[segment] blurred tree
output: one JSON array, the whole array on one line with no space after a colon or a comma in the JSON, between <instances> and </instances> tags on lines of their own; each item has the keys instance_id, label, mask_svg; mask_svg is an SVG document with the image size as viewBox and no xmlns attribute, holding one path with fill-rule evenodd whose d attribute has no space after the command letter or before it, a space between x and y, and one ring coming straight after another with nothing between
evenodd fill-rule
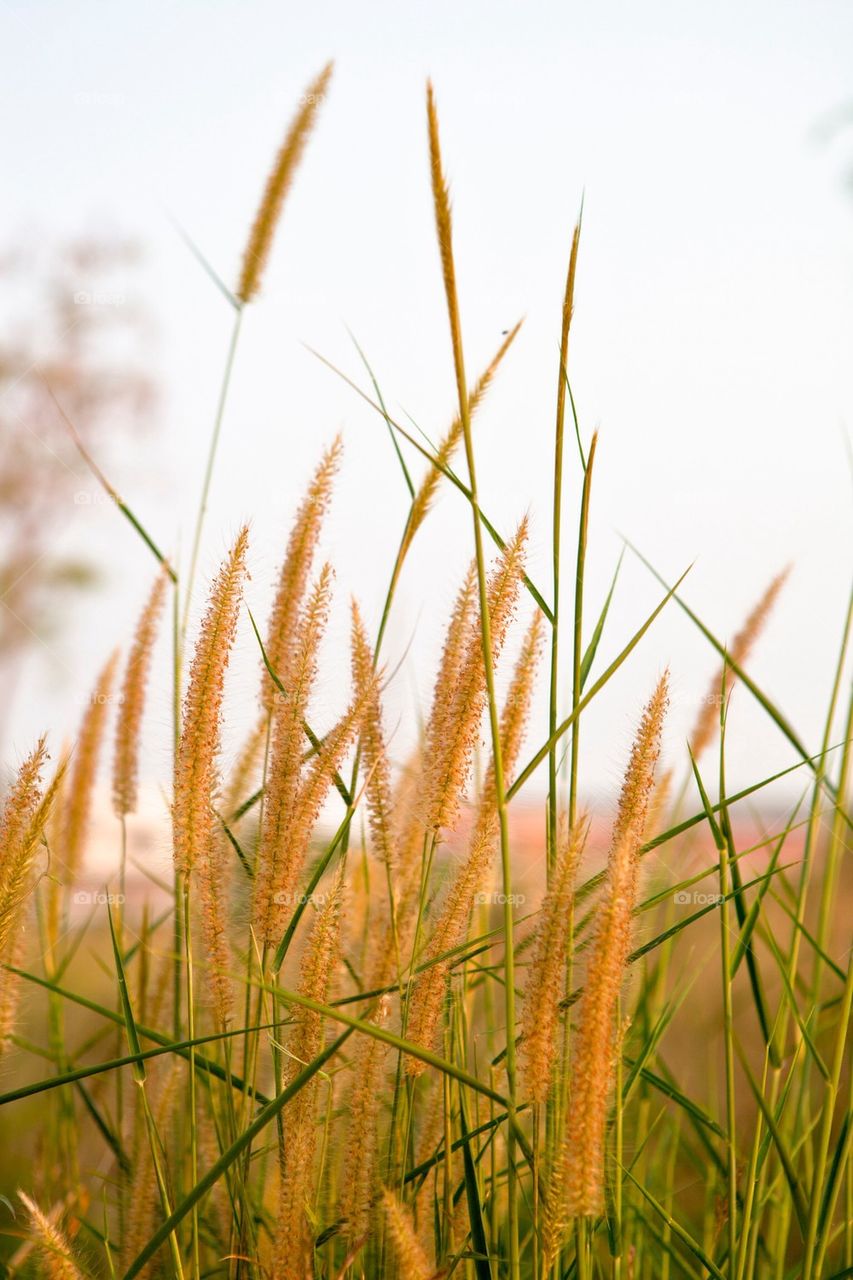
<instances>
[{"instance_id":1,"label":"blurred tree","mask_svg":"<svg viewBox=\"0 0 853 1280\"><path fill-rule=\"evenodd\" d=\"M63 550L60 536L74 503L91 501L96 488L83 467L54 402L51 391L88 445L102 457L144 430L152 418L154 386L141 362L147 325L145 313L127 297L126 282L138 257L135 246L119 239L82 237L62 242L18 245L0 257L1 308L0 313L0 708L7 706L24 657L34 648L46 644L59 627L67 594L92 587L97 577L93 564Z\"/></svg>"}]
</instances>

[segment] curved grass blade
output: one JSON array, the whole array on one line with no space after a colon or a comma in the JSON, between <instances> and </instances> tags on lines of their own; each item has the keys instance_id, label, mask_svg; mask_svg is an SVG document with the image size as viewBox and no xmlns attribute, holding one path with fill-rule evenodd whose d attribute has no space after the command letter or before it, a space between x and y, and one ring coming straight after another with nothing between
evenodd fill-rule
<instances>
[{"instance_id":1,"label":"curved grass blade","mask_svg":"<svg viewBox=\"0 0 853 1280\"><path fill-rule=\"evenodd\" d=\"M167 1042L157 1047L69 1070L62 1074L24 1085L0 1095L0 1107L59 1087L113 1071L171 1053L182 1055L191 1048L218 1041L243 1036L249 1031L269 1030L279 1024L265 1023L247 1028L219 1032L178 1042ZM141 1028L141 1034L147 1038L145 1030Z\"/></svg>"},{"instance_id":2,"label":"curved grass blade","mask_svg":"<svg viewBox=\"0 0 853 1280\"><path fill-rule=\"evenodd\" d=\"M820 756L810 756L801 740L785 717L744 670L741 666L732 660L725 647L676 593L679 583L671 590L676 602L712 645L737 678L753 695L804 761L817 775L818 769L815 762ZM628 539L624 539L625 543L658 581L662 585L666 586L665 580L650 563ZM835 798L835 789L827 778L821 776L821 781L830 794ZM846 815L848 824L853 826L853 817Z\"/></svg>"},{"instance_id":3,"label":"curved grass blade","mask_svg":"<svg viewBox=\"0 0 853 1280\"><path fill-rule=\"evenodd\" d=\"M55 993L61 997L95 1013L119 1026L125 1025L122 1015L86 997L61 987L47 979L5 963L2 967L22 978ZM195 1068L226 1083L239 1092L246 1092L264 1105L269 1100L264 1094L235 1074L226 1072L217 1062L201 1055L195 1055ZM191 1044L183 1048L183 1042L176 1041L156 1030L136 1023L138 1033L143 1037L186 1059L190 1057ZM222 1038L214 1035L213 1039Z\"/></svg>"},{"instance_id":4,"label":"curved grass blade","mask_svg":"<svg viewBox=\"0 0 853 1280\"><path fill-rule=\"evenodd\" d=\"M435 469L439 470L468 501L472 500L471 490L455 473L450 467L444 464L394 419L389 416L387 420L395 430L425 458ZM351 379L325 357L308 345L304 344L309 352L339 377L378 413L383 414L382 409ZM541 593L525 572L523 579L526 588L548 621L553 623L553 612ZM496 546L501 550L505 549L506 543L481 508L477 508L480 521Z\"/></svg>"},{"instance_id":5,"label":"curved grass blade","mask_svg":"<svg viewBox=\"0 0 853 1280\"><path fill-rule=\"evenodd\" d=\"M705 1268L718 1280L726 1280L724 1273L719 1269L685 1228L681 1226L634 1176L628 1168L623 1165L623 1171L671 1231Z\"/></svg>"},{"instance_id":6,"label":"curved grass blade","mask_svg":"<svg viewBox=\"0 0 853 1280\"><path fill-rule=\"evenodd\" d=\"M689 571L689 567L673 588L669 590L661 601L602 675L573 709L569 716L562 722L520 773L506 792L506 799L509 801L547 756L551 748L575 722L580 714L622 665L665 606Z\"/></svg>"},{"instance_id":7,"label":"curved grass blade","mask_svg":"<svg viewBox=\"0 0 853 1280\"><path fill-rule=\"evenodd\" d=\"M214 285L221 293L235 311L240 310L243 305L227 286L186 230L174 215L168 213L168 219L181 240Z\"/></svg>"},{"instance_id":8,"label":"curved grass blade","mask_svg":"<svg viewBox=\"0 0 853 1280\"><path fill-rule=\"evenodd\" d=\"M580 686L582 690L589 674L596 655L624 557L624 547L618 560L609 589L589 642L582 658L580 670Z\"/></svg>"},{"instance_id":9,"label":"curved grass blade","mask_svg":"<svg viewBox=\"0 0 853 1280\"><path fill-rule=\"evenodd\" d=\"M459 1089L459 1123L462 1136L462 1146L465 1186L475 1271L478 1280L493 1280L480 1196L480 1191L475 1164L472 1156L464 1104L463 1089Z\"/></svg>"},{"instance_id":10,"label":"curved grass blade","mask_svg":"<svg viewBox=\"0 0 853 1280\"><path fill-rule=\"evenodd\" d=\"M350 338L369 376L378 400L381 412L386 424L393 447L399 464L401 468L410 499L414 499L415 493L414 486L391 421L389 417L382 393L373 370L362 348L351 331L347 329Z\"/></svg>"},{"instance_id":11,"label":"curved grass blade","mask_svg":"<svg viewBox=\"0 0 853 1280\"><path fill-rule=\"evenodd\" d=\"M741 1065L778 1154L791 1194L792 1203L802 1235L805 1239L808 1218L805 1199L794 1165L774 1117L754 1077L745 1054L738 1041L734 1041Z\"/></svg>"},{"instance_id":12,"label":"curved grass blade","mask_svg":"<svg viewBox=\"0 0 853 1280\"><path fill-rule=\"evenodd\" d=\"M800 799L792 812L790 819L775 846L768 865L768 873L755 898L740 932L731 960L731 976L734 977L748 945L760 916L761 908L765 897L770 887L770 874L775 868L785 842L791 830L802 801Z\"/></svg>"},{"instance_id":13,"label":"curved grass blade","mask_svg":"<svg viewBox=\"0 0 853 1280\"><path fill-rule=\"evenodd\" d=\"M174 585L178 582L177 574L168 559L161 551L147 531L108 480L86 448L76 428L67 415L47 380L42 378L49 395L67 428L78 451L88 467L110 498L136 531L151 551L159 563L166 571Z\"/></svg>"}]
</instances>

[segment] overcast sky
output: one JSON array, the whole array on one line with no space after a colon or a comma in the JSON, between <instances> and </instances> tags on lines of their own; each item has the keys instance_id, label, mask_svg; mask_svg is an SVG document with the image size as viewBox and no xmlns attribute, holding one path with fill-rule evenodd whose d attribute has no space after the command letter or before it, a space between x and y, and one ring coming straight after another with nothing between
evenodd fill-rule
<instances>
[{"instance_id":1,"label":"overcast sky","mask_svg":"<svg viewBox=\"0 0 853 1280\"><path fill-rule=\"evenodd\" d=\"M224 277L233 282L256 201L284 127L309 79L333 56L336 75L279 235L260 298L245 318L201 563L206 581L243 518L253 521L251 603L261 614L298 496L323 446L341 428L347 453L325 546L337 569L339 602L329 655L335 672L317 716L329 718L344 698L346 598L353 591L376 622L407 499L384 425L300 345L305 341L365 382L347 325L369 356L391 410L439 437L454 412L452 367L431 218L424 120L424 78L434 78L453 198L461 303L469 372L481 369L515 319L527 322L476 426L483 506L504 532L530 511L533 577L547 587L550 483L559 311L573 219L585 198L571 369L584 436L602 430L593 500L588 594L591 626L626 534L672 579L695 561L684 595L722 639L730 638L769 578L790 560L795 572L755 660L755 673L816 751L850 584L851 480L843 436L852 416L853 200L845 184L853 158L853 129L827 141L821 124L853 98L853 7L841 0L693 3L343 2L52 3L0 1L0 237L110 228L136 236L147 254L124 287L153 317L152 366L164 386L160 425L148 444L112 457L113 480L166 547L187 550L230 323L229 310L175 234L169 217L181 223ZM151 559L110 507L72 507L62 536L103 563L109 590L74 609L64 637L29 666L14 709L14 752L46 724L65 732L110 645L125 640L150 579ZM617 782L640 702L667 663L676 691L668 749L676 756L716 664L709 648L673 606L589 714L585 785L609 791ZM470 519L463 500L447 489L408 566L389 640L389 663L408 655L391 694L393 723L426 697L440 629L469 555ZM732 777L744 784L793 760L790 749L739 693L732 736ZM608 661L655 602L659 587L629 556L601 649ZM231 688L235 719L252 715L256 657L245 633ZM153 703L151 779L168 777L166 750L155 744L169 717L166 693ZM567 450L567 538L573 539L580 477L573 449Z\"/></svg>"}]
</instances>

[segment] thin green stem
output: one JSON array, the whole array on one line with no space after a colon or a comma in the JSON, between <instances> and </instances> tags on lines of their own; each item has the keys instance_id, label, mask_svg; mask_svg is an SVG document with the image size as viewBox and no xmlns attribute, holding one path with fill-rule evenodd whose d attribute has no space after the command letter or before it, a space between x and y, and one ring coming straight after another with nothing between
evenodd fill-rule
<instances>
[{"instance_id":1,"label":"thin green stem","mask_svg":"<svg viewBox=\"0 0 853 1280\"><path fill-rule=\"evenodd\" d=\"M234 310L232 326L204 475L194 533L186 585L183 616L181 626L181 641L185 637L203 530L226 405L241 327L243 312L242 305Z\"/></svg>"}]
</instances>

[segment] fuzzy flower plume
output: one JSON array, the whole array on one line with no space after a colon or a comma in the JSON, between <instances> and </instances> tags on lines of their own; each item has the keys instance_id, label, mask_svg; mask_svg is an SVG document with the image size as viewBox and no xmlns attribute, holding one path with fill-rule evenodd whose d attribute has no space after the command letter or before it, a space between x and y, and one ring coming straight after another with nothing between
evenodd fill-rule
<instances>
[{"instance_id":1,"label":"fuzzy flower plume","mask_svg":"<svg viewBox=\"0 0 853 1280\"><path fill-rule=\"evenodd\" d=\"M138 622L127 664L122 688L116 734L113 775L113 806L117 817L123 817L135 811L137 805L139 740L152 653L169 577L164 569L160 571L155 580Z\"/></svg>"},{"instance_id":2,"label":"fuzzy flower plume","mask_svg":"<svg viewBox=\"0 0 853 1280\"><path fill-rule=\"evenodd\" d=\"M181 731L176 752L174 779L173 819L174 856L177 868L184 876L191 873L201 857L206 856L213 842L214 824L213 801L218 788L218 759L225 676L236 631L246 571L248 529L244 525L214 582L190 668L188 687L184 701Z\"/></svg>"},{"instance_id":3,"label":"fuzzy flower plume","mask_svg":"<svg viewBox=\"0 0 853 1280\"><path fill-rule=\"evenodd\" d=\"M293 682L274 725L274 737L254 898L254 919L261 940L270 945L277 943L290 916L312 836L323 804L335 780L345 756L359 732L368 707L376 695L375 678L355 690L347 711L325 736L307 761L302 761L301 734L307 697L316 674L318 645L328 608L328 581L323 574L317 590L309 603Z\"/></svg>"},{"instance_id":4,"label":"fuzzy flower plume","mask_svg":"<svg viewBox=\"0 0 853 1280\"><path fill-rule=\"evenodd\" d=\"M276 1280L304 1280L313 1273L314 1237L305 1207L310 1203L317 1134L317 1102L320 1085L319 1077L315 1075L297 1094L285 1112L279 1155L280 1172L279 1207L275 1242ZM300 993L317 1002L325 1004L338 955L342 881L340 876L316 918L302 962ZM291 1078L295 1076L322 1051L324 1039L323 1017L307 1008L297 1008L288 1051L292 1060Z\"/></svg>"},{"instance_id":5,"label":"fuzzy flower plume","mask_svg":"<svg viewBox=\"0 0 853 1280\"><path fill-rule=\"evenodd\" d=\"M444 473L442 469L448 467L455 452L463 438L463 425L461 417L457 415L436 451L436 458L441 467L432 465L414 496L404 534L399 560L405 555L414 537L430 510ZM522 322L520 320L508 333L492 360L471 389L468 399L469 417L473 415L484 399L506 353L520 330Z\"/></svg>"},{"instance_id":6,"label":"fuzzy flower plume","mask_svg":"<svg viewBox=\"0 0 853 1280\"><path fill-rule=\"evenodd\" d=\"M83 1280L83 1273L74 1260L70 1244L51 1216L46 1215L24 1191L19 1191L18 1195L26 1210L35 1236L45 1273L50 1280Z\"/></svg>"},{"instance_id":7,"label":"fuzzy flower plume","mask_svg":"<svg viewBox=\"0 0 853 1280\"><path fill-rule=\"evenodd\" d=\"M764 628L790 572L790 566L773 578L728 647L728 656L737 666L742 667ZM727 662L723 669L717 673L710 685L689 739L693 756L697 760L711 742L720 718L720 696L724 696L733 683L735 677Z\"/></svg>"},{"instance_id":8,"label":"fuzzy flower plume","mask_svg":"<svg viewBox=\"0 0 853 1280\"><path fill-rule=\"evenodd\" d=\"M295 648L299 617L325 515L330 504L334 479L339 467L342 453L342 442L339 435L322 457L299 509L291 531L279 577L270 617L265 648L270 666L286 686ZM272 710L278 691L265 666L262 673L262 703L267 713Z\"/></svg>"},{"instance_id":9,"label":"fuzzy flower plume","mask_svg":"<svg viewBox=\"0 0 853 1280\"><path fill-rule=\"evenodd\" d=\"M375 853L388 866L394 861L394 838L390 767L384 736L379 686L374 674L374 660L357 604L352 601L352 668L353 684L356 689L372 689L365 708L360 738L366 780L366 798L371 836Z\"/></svg>"},{"instance_id":10,"label":"fuzzy flower plume","mask_svg":"<svg viewBox=\"0 0 853 1280\"><path fill-rule=\"evenodd\" d=\"M521 1057L526 1091L535 1103L544 1103L549 1095L557 1052L560 1025L559 1006L563 994L576 871L586 836L587 822L584 818L562 837L550 886L541 908L528 970L521 1028Z\"/></svg>"},{"instance_id":11,"label":"fuzzy flower plume","mask_svg":"<svg viewBox=\"0 0 853 1280\"><path fill-rule=\"evenodd\" d=\"M112 653L97 680L81 723L75 747L67 795L64 803L61 823L59 856L63 865L63 878L66 883L73 883L82 862L85 842L88 832L97 771L118 660L118 653Z\"/></svg>"},{"instance_id":12,"label":"fuzzy flower plume","mask_svg":"<svg viewBox=\"0 0 853 1280\"><path fill-rule=\"evenodd\" d=\"M474 614L467 621L460 656L452 666L443 659L438 680L448 679L447 688L437 689L426 740L426 827L437 835L452 828L459 812L486 703L486 684L479 617ZM524 552L527 536L526 517L503 550L489 579L487 601L491 625L492 663L498 659L515 609L524 570ZM453 635L455 644L457 617L453 618L448 639Z\"/></svg>"},{"instance_id":13,"label":"fuzzy flower plume","mask_svg":"<svg viewBox=\"0 0 853 1280\"><path fill-rule=\"evenodd\" d=\"M564 1144L557 1158L550 1207L552 1239L559 1239L561 1224L575 1217L600 1215L604 1208L605 1135L612 1073L618 1041L617 1006L631 944L633 910L636 901L640 851L659 752L662 727L668 703L668 674L663 674L645 710L633 746L622 789L612 836L603 895L597 914L574 1041L571 1099Z\"/></svg>"},{"instance_id":14,"label":"fuzzy flower plume","mask_svg":"<svg viewBox=\"0 0 853 1280\"><path fill-rule=\"evenodd\" d=\"M407 1029L409 1040L430 1050L436 1047L440 1031L441 1013L451 969L451 959L440 959L463 942L467 924L476 895L484 883L492 862L498 836L498 816L493 759L487 774L467 855L450 886L427 948L425 958L429 965L418 978L411 993ZM502 713L500 729L502 757L507 777L511 776L516 765L526 727L542 643L542 615L537 611L524 638ZM421 1075L427 1066L422 1060L410 1057L406 1061L407 1074Z\"/></svg>"},{"instance_id":15,"label":"fuzzy flower plume","mask_svg":"<svg viewBox=\"0 0 853 1280\"><path fill-rule=\"evenodd\" d=\"M329 62L301 96L299 108L288 129L268 179L245 250L240 278L236 292L237 299L245 305L257 295L286 198L290 189L330 81L333 67Z\"/></svg>"},{"instance_id":16,"label":"fuzzy flower plume","mask_svg":"<svg viewBox=\"0 0 853 1280\"><path fill-rule=\"evenodd\" d=\"M392 1191L386 1188L383 1192L383 1205L391 1244L397 1263L399 1275L407 1280L431 1280L435 1273L417 1236L410 1212L399 1200Z\"/></svg>"},{"instance_id":17,"label":"fuzzy flower plume","mask_svg":"<svg viewBox=\"0 0 853 1280\"><path fill-rule=\"evenodd\" d=\"M7 797L0 822L0 954L4 951L20 921L26 900L32 886L33 868L36 852L43 837L44 829L65 771L62 763L44 792L41 786L41 774L48 757L44 737L21 766Z\"/></svg>"},{"instance_id":18,"label":"fuzzy flower plume","mask_svg":"<svg viewBox=\"0 0 853 1280\"><path fill-rule=\"evenodd\" d=\"M303 771L303 726L310 696L317 675L320 644L327 624L331 600L332 572L330 565L324 565L302 612L294 642L294 655L282 677L286 692L276 699L272 721L270 753L253 898L254 925L260 938L272 942L278 924L286 914L281 900L293 875L293 867L288 864L289 838Z\"/></svg>"}]
</instances>

